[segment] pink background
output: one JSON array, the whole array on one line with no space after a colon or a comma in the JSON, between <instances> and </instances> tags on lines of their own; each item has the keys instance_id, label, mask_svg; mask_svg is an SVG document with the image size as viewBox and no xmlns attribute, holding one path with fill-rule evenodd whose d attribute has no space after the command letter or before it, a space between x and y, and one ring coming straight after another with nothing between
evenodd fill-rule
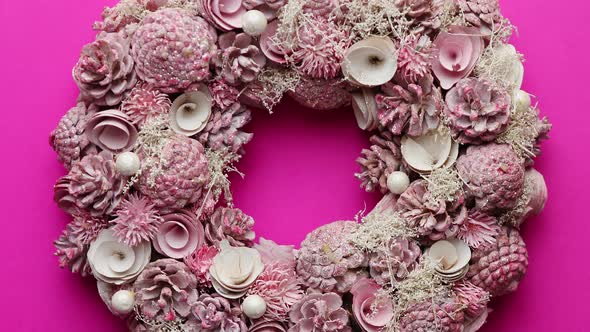
<instances>
[{"instance_id":1,"label":"pink background","mask_svg":"<svg viewBox=\"0 0 590 332\"><path fill-rule=\"evenodd\" d=\"M4 317L0 329L6 331L123 331L123 324L111 315L100 300L91 279L86 280L58 268L52 245L68 220L52 201L52 184L64 172L47 142L47 136L76 98L77 92L70 73L82 45L92 40L91 24L98 17L102 7L115 1L83 0L0 0L0 78L2 102L0 124L2 233L1 311ZM520 37L515 38L516 47L527 57L524 89L539 96L542 110L553 122L552 140L547 143L536 167L545 175L550 193L550 199L542 216L529 221L522 231L531 256L529 272L516 293L495 301L493 314L483 331L590 331L588 248L589 222L586 211L590 202L586 191L590 184L587 168L590 163L588 141L590 134L590 96L585 79L590 76L588 58L588 26L590 5L584 0L568 0L557 6L555 1L521 0L503 0L503 11L520 29ZM365 205L372 206L377 198L362 192L352 174L358 169L354 161L368 143L366 135L358 130L350 110L327 113L312 112L287 101L272 117L262 111L256 111L250 129L256 133L239 168L247 174L245 180L234 178L236 204L257 219L257 234L285 243L299 243L309 230L331 221L350 218Z\"/></svg>"}]
</instances>

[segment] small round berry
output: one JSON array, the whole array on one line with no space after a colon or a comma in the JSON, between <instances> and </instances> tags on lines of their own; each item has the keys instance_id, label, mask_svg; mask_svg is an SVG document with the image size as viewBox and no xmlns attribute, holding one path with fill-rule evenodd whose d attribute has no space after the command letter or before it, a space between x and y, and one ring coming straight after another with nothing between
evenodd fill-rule
<instances>
[{"instance_id":1,"label":"small round berry","mask_svg":"<svg viewBox=\"0 0 590 332\"><path fill-rule=\"evenodd\" d=\"M408 176L406 173L399 171L395 171L390 174L387 178L387 186L391 193L398 195L402 194L410 185L410 181Z\"/></svg>"},{"instance_id":2,"label":"small round berry","mask_svg":"<svg viewBox=\"0 0 590 332\"><path fill-rule=\"evenodd\" d=\"M257 319L263 316L265 312L267 307L266 303L262 297L258 295L250 295L244 299L244 301L242 304L242 310L246 316L252 319Z\"/></svg>"},{"instance_id":3,"label":"small round berry","mask_svg":"<svg viewBox=\"0 0 590 332\"><path fill-rule=\"evenodd\" d=\"M124 176L131 176L135 174L139 171L140 167L140 160L137 154L130 152L125 152L118 155L116 159L116 169Z\"/></svg>"},{"instance_id":4,"label":"small round berry","mask_svg":"<svg viewBox=\"0 0 590 332\"><path fill-rule=\"evenodd\" d=\"M242 15L242 27L245 33L251 36L258 36L262 34L266 29L268 23L266 18L264 14L260 11L256 10L250 10Z\"/></svg>"},{"instance_id":5,"label":"small round berry","mask_svg":"<svg viewBox=\"0 0 590 332\"><path fill-rule=\"evenodd\" d=\"M120 314L127 314L133 311L134 306L135 302L135 296L133 292L128 290L118 290L112 297L111 301L111 305L114 311Z\"/></svg>"},{"instance_id":6,"label":"small round berry","mask_svg":"<svg viewBox=\"0 0 590 332\"><path fill-rule=\"evenodd\" d=\"M515 104L517 109L523 111L523 110L527 110L530 108L531 104L531 99L530 95L526 92L522 90L520 90L516 93L515 100Z\"/></svg>"}]
</instances>

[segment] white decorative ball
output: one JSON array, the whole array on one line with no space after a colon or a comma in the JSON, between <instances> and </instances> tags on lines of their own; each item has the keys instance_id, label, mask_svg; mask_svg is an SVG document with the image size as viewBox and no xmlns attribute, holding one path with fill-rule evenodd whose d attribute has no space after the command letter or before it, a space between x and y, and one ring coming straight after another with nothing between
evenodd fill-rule
<instances>
[{"instance_id":1,"label":"white decorative ball","mask_svg":"<svg viewBox=\"0 0 590 332\"><path fill-rule=\"evenodd\" d=\"M243 31L247 34L251 36L258 36L262 34L265 30L268 24L266 16L261 11L255 10L250 10L243 14L241 19Z\"/></svg>"},{"instance_id":2,"label":"white decorative ball","mask_svg":"<svg viewBox=\"0 0 590 332\"><path fill-rule=\"evenodd\" d=\"M531 104L531 99L530 95L526 92L522 90L520 90L516 93L515 100L516 108L522 111L527 110L530 108Z\"/></svg>"},{"instance_id":3,"label":"white decorative ball","mask_svg":"<svg viewBox=\"0 0 590 332\"><path fill-rule=\"evenodd\" d=\"M116 169L124 176L131 176L135 174L139 171L140 167L140 160L137 154L130 152L123 152L117 156L116 161Z\"/></svg>"},{"instance_id":4,"label":"white decorative ball","mask_svg":"<svg viewBox=\"0 0 590 332\"><path fill-rule=\"evenodd\" d=\"M111 306L114 311L120 314L127 314L134 310L133 309L135 304L135 298L134 293L128 290L118 290L112 297L111 302Z\"/></svg>"},{"instance_id":5,"label":"white decorative ball","mask_svg":"<svg viewBox=\"0 0 590 332\"><path fill-rule=\"evenodd\" d=\"M391 193L398 195L402 194L406 190L410 184L409 176L405 173L400 171L395 171L390 174L387 179L387 186Z\"/></svg>"},{"instance_id":6,"label":"white decorative ball","mask_svg":"<svg viewBox=\"0 0 590 332\"><path fill-rule=\"evenodd\" d=\"M252 319L257 319L263 316L266 310L267 306L263 298L258 295L250 295L243 300L242 306L242 310L246 316Z\"/></svg>"}]
</instances>

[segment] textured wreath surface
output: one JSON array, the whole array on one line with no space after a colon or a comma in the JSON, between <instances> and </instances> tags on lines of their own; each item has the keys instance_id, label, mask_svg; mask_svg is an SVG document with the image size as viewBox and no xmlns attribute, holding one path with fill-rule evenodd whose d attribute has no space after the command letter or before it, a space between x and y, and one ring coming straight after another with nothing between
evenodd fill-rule
<instances>
[{"instance_id":1,"label":"textured wreath surface","mask_svg":"<svg viewBox=\"0 0 590 332\"><path fill-rule=\"evenodd\" d=\"M54 200L72 219L54 245L61 266L95 279L104 304L134 331L281 332L476 331L485 323L490 299L514 291L527 271L528 253L518 229L527 218L541 212L548 196L543 176L532 167L551 126L522 88L523 56L508 42L515 28L502 16L497 0L126 0L105 10L96 26L96 39L83 47L72 74L81 94L50 135L50 142L68 173L55 183ZM253 134L243 130L255 108L271 110L285 94L318 111L352 107L360 128L373 134L358 159L360 188L384 194L374 210L321 226L308 234L299 249L254 236L254 219L233 204L228 173L235 172Z\"/></svg>"}]
</instances>

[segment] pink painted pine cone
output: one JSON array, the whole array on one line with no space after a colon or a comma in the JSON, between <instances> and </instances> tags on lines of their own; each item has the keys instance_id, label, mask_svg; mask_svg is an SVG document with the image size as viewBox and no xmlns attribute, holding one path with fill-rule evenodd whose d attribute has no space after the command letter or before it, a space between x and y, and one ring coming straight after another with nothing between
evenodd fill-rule
<instances>
[{"instance_id":1,"label":"pink painted pine cone","mask_svg":"<svg viewBox=\"0 0 590 332\"><path fill-rule=\"evenodd\" d=\"M323 292L334 291L340 293L348 292L356 281L368 274L364 269L368 265L367 255L349 242L348 237L360 226L356 222L348 221L338 221L320 227L309 233L301 244L301 248L298 253L296 269L297 273L305 285Z\"/></svg>"},{"instance_id":2,"label":"pink painted pine cone","mask_svg":"<svg viewBox=\"0 0 590 332\"><path fill-rule=\"evenodd\" d=\"M498 0L458 0L457 3L466 21L470 24L477 27L484 27L491 31L493 26L499 24L502 17Z\"/></svg>"},{"instance_id":3,"label":"pink painted pine cone","mask_svg":"<svg viewBox=\"0 0 590 332\"><path fill-rule=\"evenodd\" d=\"M371 277L380 285L394 285L398 282L406 278L409 273L414 270L421 255L421 250L419 245L416 241L400 238L392 238L388 243L386 248L380 248L375 251L370 253L369 264Z\"/></svg>"},{"instance_id":4,"label":"pink painted pine cone","mask_svg":"<svg viewBox=\"0 0 590 332\"><path fill-rule=\"evenodd\" d=\"M524 242L519 233L516 229L504 226L494 245L474 250L472 254L470 269L466 277L466 280L488 292L493 296L499 296L513 291L517 289L519 283L526 273L528 265L528 253Z\"/></svg>"},{"instance_id":5,"label":"pink painted pine cone","mask_svg":"<svg viewBox=\"0 0 590 332\"><path fill-rule=\"evenodd\" d=\"M120 34L101 32L95 41L85 46L82 50L78 61L73 70L73 77L81 92L81 96L85 101L96 104L100 106L113 106L119 104L129 90L136 84L137 80L134 69L134 61L130 54L130 46L129 41Z\"/></svg>"},{"instance_id":6,"label":"pink painted pine cone","mask_svg":"<svg viewBox=\"0 0 590 332\"><path fill-rule=\"evenodd\" d=\"M289 315L291 321L294 325L287 331L292 332L350 332L351 328L349 325L349 317L347 311L342 308L343 301L339 294L333 293L327 293L323 294L315 293L307 295L293 307Z\"/></svg>"},{"instance_id":7,"label":"pink painted pine cone","mask_svg":"<svg viewBox=\"0 0 590 332\"><path fill-rule=\"evenodd\" d=\"M302 106L317 110L329 110L344 107L350 105L351 97L346 84L336 79L332 80L316 79L308 77L302 77L294 90L288 90L287 94Z\"/></svg>"},{"instance_id":8,"label":"pink painted pine cone","mask_svg":"<svg viewBox=\"0 0 590 332\"><path fill-rule=\"evenodd\" d=\"M80 101L76 106L72 108L63 116L58 125L51 133L49 142L58 155L58 160L69 170L75 162L79 161L84 155L91 153L96 153L96 148L88 139L84 132L86 124L89 118L97 110L94 105L87 107Z\"/></svg>"},{"instance_id":9,"label":"pink painted pine cone","mask_svg":"<svg viewBox=\"0 0 590 332\"><path fill-rule=\"evenodd\" d=\"M419 37L417 36L413 36L399 49L398 60L398 67L395 76L395 80L400 83L406 84L417 83L421 81L431 74L431 65L432 55L431 40L426 36Z\"/></svg>"},{"instance_id":10,"label":"pink painted pine cone","mask_svg":"<svg viewBox=\"0 0 590 332\"><path fill-rule=\"evenodd\" d=\"M205 223L205 237L208 242L218 247L221 241L227 240L231 246L237 247L244 246L251 246L255 237L255 234L253 230L254 220L239 209L235 208L227 208L223 207L216 210L211 217L210 220Z\"/></svg>"},{"instance_id":11,"label":"pink painted pine cone","mask_svg":"<svg viewBox=\"0 0 590 332\"><path fill-rule=\"evenodd\" d=\"M218 108L214 109L206 126L202 132L198 134L196 138L200 142L206 147L214 150L218 150L226 148L235 153L243 153L243 145L248 143L252 138L254 134L245 132L241 129L251 120L251 112L239 103L235 103L226 109Z\"/></svg>"},{"instance_id":12,"label":"pink painted pine cone","mask_svg":"<svg viewBox=\"0 0 590 332\"><path fill-rule=\"evenodd\" d=\"M394 2L396 7L401 11L406 13L406 15L412 24L412 32L415 34L425 34L433 32L435 30L440 28L441 22L440 18L441 8L444 1L436 0L395 0Z\"/></svg>"},{"instance_id":13,"label":"pink painted pine cone","mask_svg":"<svg viewBox=\"0 0 590 332\"><path fill-rule=\"evenodd\" d=\"M133 289L136 295L136 304L140 312L147 317L152 319L157 317L168 321L173 320L178 316L186 318L190 315L192 307L196 304L198 297L196 278L184 263L171 259L160 259L147 265L141 273L133 285Z\"/></svg>"},{"instance_id":14,"label":"pink painted pine cone","mask_svg":"<svg viewBox=\"0 0 590 332\"><path fill-rule=\"evenodd\" d=\"M132 38L132 50L131 54L136 64L136 70L139 78L166 93L172 93L179 92L187 88L191 83L204 80L209 76L209 62L216 50L216 34L213 28L202 18L192 15L186 10L175 8L165 8L146 16Z\"/></svg>"},{"instance_id":15,"label":"pink painted pine cone","mask_svg":"<svg viewBox=\"0 0 590 332\"><path fill-rule=\"evenodd\" d=\"M266 63L266 59L259 47L255 45L253 38L245 33L238 33L232 31L219 35L219 50L213 60L217 72L226 82L236 85L241 82L246 83L253 81Z\"/></svg>"},{"instance_id":16,"label":"pink painted pine cone","mask_svg":"<svg viewBox=\"0 0 590 332\"><path fill-rule=\"evenodd\" d=\"M503 144L489 143L485 145L475 146L469 146L466 153L457 159L457 169L461 177L466 183L466 190L469 196L475 199L476 208L486 212L492 212L497 209L509 209L515 206L524 189L524 167L522 161L509 145Z\"/></svg>"},{"instance_id":17,"label":"pink painted pine cone","mask_svg":"<svg viewBox=\"0 0 590 332\"><path fill-rule=\"evenodd\" d=\"M466 216L467 212L461 201L454 203L447 202L442 199L433 199L428 189L428 183L424 180L418 180L413 182L399 198L397 201L396 209L412 228L415 228L420 236L432 241L435 241L455 236L459 230L459 227Z\"/></svg>"},{"instance_id":18,"label":"pink painted pine cone","mask_svg":"<svg viewBox=\"0 0 590 332\"><path fill-rule=\"evenodd\" d=\"M65 176L59 179L54 188L55 192L54 198L60 207L65 208L69 214L74 214L78 211L83 210L88 211L91 215L96 216L107 214L111 214L123 197L123 191L125 184L125 179L116 171L114 162L111 155L106 153L91 155L87 155L79 161L75 163L69 173Z\"/></svg>"},{"instance_id":19,"label":"pink painted pine cone","mask_svg":"<svg viewBox=\"0 0 590 332\"><path fill-rule=\"evenodd\" d=\"M437 302L433 303L430 299L411 307L403 313L399 321L399 326L400 332L412 332L421 331L461 332L463 329L464 315L459 304L450 299L441 303Z\"/></svg>"},{"instance_id":20,"label":"pink painted pine cone","mask_svg":"<svg viewBox=\"0 0 590 332\"><path fill-rule=\"evenodd\" d=\"M144 195L148 196L152 201L161 211L161 213L169 213L176 209L180 209L187 205L195 202L200 199L204 192L204 188L209 180L209 175L208 162L204 152L203 146L197 141L181 135L176 135L169 139L160 155L166 163L156 170L152 180L152 167L147 167L142 173L137 186L139 191Z\"/></svg>"},{"instance_id":21,"label":"pink painted pine cone","mask_svg":"<svg viewBox=\"0 0 590 332\"><path fill-rule=\"evenodd\" d=\"M412 136L420 136L433 129L437 128L440 122L439 113L443 106L442 97L439 90L433 85L433 77L427 74L420 82L403 85L398 85L393 82L389 82L382 86L382 93L376 95L375 99L377 104L378 117L381 125L387 128L395 135L401 135L406 134Z\"/></svg>"},{"instance_id":22,"label":"pink painted pine cone","mask_svg":"<svg viewBox=\"0 0 590 332\"><path fill-rule=\"evenodd\" d=\"M232 332L244 332L248 331L242 312L239 306L217 294L208 295L210 294L203 293L199 297L192 310L199 331L206 332L219 332L223 331Z\"/></svg>"},{"instance_id":23,"label":"pink painted pine cone","mask_svg":"<svg viewBox=\"0 0 590 332\"><path fill-rule=\"evenodd\" d=\"M473 78L467 78L460 81L447 93L446 100L447 108L444 109L453 138L460 143L467 144L478 144L495 140L499 134L505 131L510 120L511 99L507 92L493 87L489 81Z\"/></svg>"},{"instance_id":24,"label":"pink painted pine cone","mask_svg":"<svg viewBox=\"0 0 590 332\"><path fill-rule=\"evenodd\" d=\"M361 187L368 192L378 190L382 193L388 192L387 183L387 177L393 172L399 170L402 158L399 143L394 141L393 134L387 130L377 135L370 136L371 148L361 150L361 157L357 158L356 162L361 166L361 172L354 175L361 181Z\"/></svg>"}]
</instances>

